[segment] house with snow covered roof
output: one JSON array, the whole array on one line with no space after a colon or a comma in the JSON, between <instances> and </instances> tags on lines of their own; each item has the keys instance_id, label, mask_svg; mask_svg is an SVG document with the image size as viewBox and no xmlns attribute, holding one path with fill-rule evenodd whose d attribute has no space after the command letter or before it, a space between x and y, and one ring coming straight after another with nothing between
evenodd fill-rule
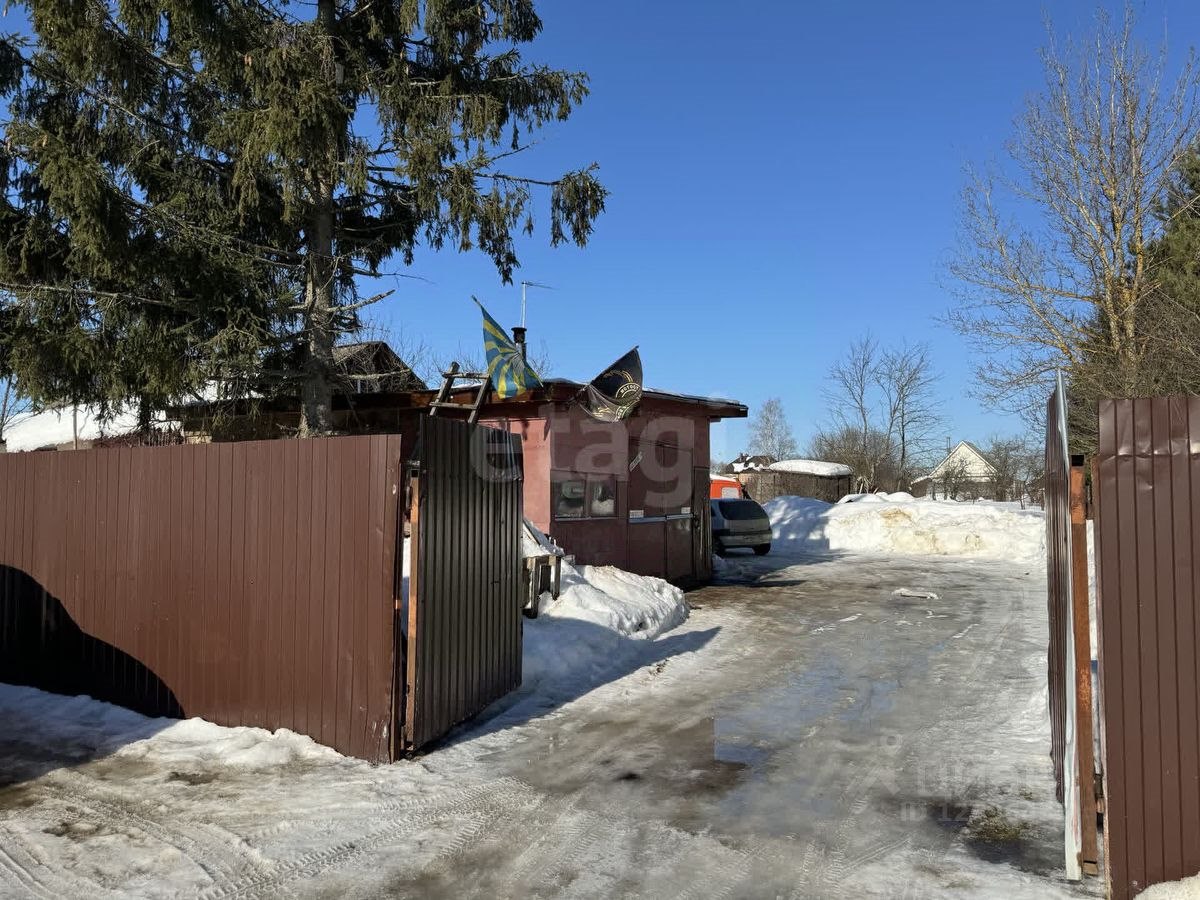
<instances>
[{"instance_id":1,"label":"house with snow covered roof","mask_svg":"<svg viewBox=\"0 0 1200 900\"><path fill-rule=\"evenodd\" d=\"M0 451L15 452L46 450L88 449L120 442L139 429L139 421L135 411L117 411L107 418L101 416L98 409L90 406L66 407L30 412L16 417L5 429ZM156 428L164 423L155 422Z\"/></svg>"},{"instance_id":2,"label":"house with snow covered roof","mask_svg":"<svg viewBox=\"0 0 1200 900\"><path fill-rule=\"evenodd\" d=\"M947 454L929 473L914 480L911 491L914 497L929 497L933 499L969 499L992 498L996 491L997 469L980 448L971 442L963 440L950 450Z\"/></svg>"},{"instance_id":3,"label":"house with snow covered roof","mask_svg":"<svg viewBox=\"0 0 1200 900\"><path fill-rule=\"evenodd\" d=\"M742 469L732 476L740 481L747 496L761 503L779 496L798 496L815 498L833 503L853 490L853 472L850 467L840 463L807 459L788 459L769 462L765 465Z\"/></svg>"}]
</instances>

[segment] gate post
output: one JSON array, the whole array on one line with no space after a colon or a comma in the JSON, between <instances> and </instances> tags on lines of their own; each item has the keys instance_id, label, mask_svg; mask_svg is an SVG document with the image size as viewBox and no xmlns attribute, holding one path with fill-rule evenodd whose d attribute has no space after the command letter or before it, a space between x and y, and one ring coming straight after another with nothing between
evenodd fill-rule
<instances>
[{"instance_id":1,"label":"gate post","mask_svg":"<svg viewBox=\"0 0 1200 900\"><path fill-rule=\"evenodd\" d=\"M1072 615L1075 651L1076 729L1076 745L1079 770L1077 783L1080 794L1081 837L1080 864L1084 874L1095 875L1098 871L1097 809L1095 781L1093 705L1093 690L1091 668L1089 589L1087 551L1087 514L1084 461L1083 456L1071 456L1069 495L1072 557L1071 561L1073 606Z\"/></svg>"}]
</instances>

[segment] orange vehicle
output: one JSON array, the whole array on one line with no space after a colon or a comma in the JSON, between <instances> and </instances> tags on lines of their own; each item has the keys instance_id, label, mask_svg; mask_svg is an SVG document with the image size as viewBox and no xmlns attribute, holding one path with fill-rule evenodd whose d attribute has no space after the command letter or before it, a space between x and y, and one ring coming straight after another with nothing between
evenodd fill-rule
<instances>
[{"instance_id":1,"label":"orange vehicle","mask_svg":"<svg viewBox=\"0 0 1200 900\"><path fill-rule=\"evenodd\" d=\"M711 474L710 479L710 499L735 499L744 497L743 487L738 480L730 476Z\"/></svg>"}]
</instances>

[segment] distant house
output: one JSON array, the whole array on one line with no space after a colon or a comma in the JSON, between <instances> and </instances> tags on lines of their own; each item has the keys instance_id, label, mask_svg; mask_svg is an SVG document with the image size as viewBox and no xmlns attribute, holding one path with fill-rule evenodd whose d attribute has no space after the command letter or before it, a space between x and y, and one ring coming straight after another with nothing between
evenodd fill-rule
<instances>
[{"instance_id":1,"label":"distant house","mask_svg":"<svg viewBox=\"0 0 1200 900\"><path fill-rule=\"evenodd\" d=\"M333 351L334 363L341 379L343 388L357 394L372 393L390 393L427 390L428 387L392 349L385 341L368 341L334 346Z\"/></svg>"},{"instance_id":2,"label":"distant house","mask_svg":"<svg viewBox=\"0 0 1200 900\"><path fill-rule=\"evenodd\" d=\"M911 493L916 497L928 497L932 499L1007 499L1002 496L997 498L997 469L980 448L966 440L959 442L928 474L913 480Z\"/></svg>"},{"instance_id":3,"label":"distant house","mask_svg":"<svg viewBox=\"0 0 1200 900\"><path fill-rule=\"evenodd\" d=\"M6 429L0 450L16 451L85 449L126 444L172 443L183 438L172 425L171 417L155 416L149 433L141 433L136 411L129 407L115 410L105 419L94 406L66 406L18 416ZM368 341L335 346L333 352L335 370L335 414L339 427L353 428L354 398L360 395L427 391L428 387L384 341ZM236 413L227 420L215 415L216 422L193 425L197 433L218 433L225 439L241 436L237 430L240 420ZM185 405L184 409L224 409L220 403L201 401ZM276 437L287 432L269 425L259 434L244 435L251 437ZM283 428L296 428L299 412L280 416Z\"/></svg>"},{"instance_id":4,"label":"distant house","mask_svg":"<svg viewBox=\"0 0 1200 900\"><path fill-rule=\"evenodd\" d=\"M102 418L94 406L72 406L29 413L18 417L6 427L0 449L9 452L84 449L118 443L137 433L139 425L136 413L126 410L115 411L109 418ZM160 428L164 424L156 421L153 427Z\"/></svg>"},{"instance_id":5,"label":"distant house","mask_svg":"<svg viewBox=\"0 0 1200 900\"><path fill-rule=\"evenodd\" d=\"M789 459L748 466L737 472L735 476L743 486L746 495L762 504L778 496L799 496L815 498L833 503L852 491L853 471L849 466L828 461L804 459ZM755 460L770 459L769 457L751 457Z\"/></svg>"}]
</instances>

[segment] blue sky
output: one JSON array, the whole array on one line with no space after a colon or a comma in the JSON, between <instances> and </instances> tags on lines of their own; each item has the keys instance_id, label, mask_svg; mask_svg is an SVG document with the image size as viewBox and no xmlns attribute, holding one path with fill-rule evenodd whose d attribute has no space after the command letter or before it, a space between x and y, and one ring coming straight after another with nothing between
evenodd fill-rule
<instances>
[{"instance_id":1,"label":"blue sky","mask_svg":"<svg viewBox=\"0 0 1200 900\"><path fill-rule=\"evenodd\" d=\"M592 95L573 118L548 130L521 168L550 175L596 161L612 197L588 247L550 249L545 229L520 243L521 277L554 285L555 292L529 291L531 342L546 341L556 375L586 380L636 342L641 346L647 385L692 393L714 393L755 405L779 395L802 446L826 415L821 389L826 371L852 339L868 330L883 341L929 341L941 372L948 436L983 441L991 434L1021 432L1022 424L968 397L973 362L957 336L934 321L950 304L943 264L953 241L964 165L1000 157L1024 98L1043 83L1038 55L1048 14L1059 33L1081 33L1092 26L1096 3L1012 0L828 3L768 0L741 3L611 0L603 4L541 2L545 31L526 56L591 74ZM479 341L479 317L468 296L475 293L506 327L518 322L521 289L503 285L486 258L444 252L419 254L411 271L430 283L400 279L381 316L446 352ZM1149 0L1137 6L1140 29L1155 47L1165 34L1173 54L1182 55L1200 36L1200 11L1182 0ZM714 432L714 455L733 456L743 447L745 423L733 423Z\"/></svg>"}]
</instances>

